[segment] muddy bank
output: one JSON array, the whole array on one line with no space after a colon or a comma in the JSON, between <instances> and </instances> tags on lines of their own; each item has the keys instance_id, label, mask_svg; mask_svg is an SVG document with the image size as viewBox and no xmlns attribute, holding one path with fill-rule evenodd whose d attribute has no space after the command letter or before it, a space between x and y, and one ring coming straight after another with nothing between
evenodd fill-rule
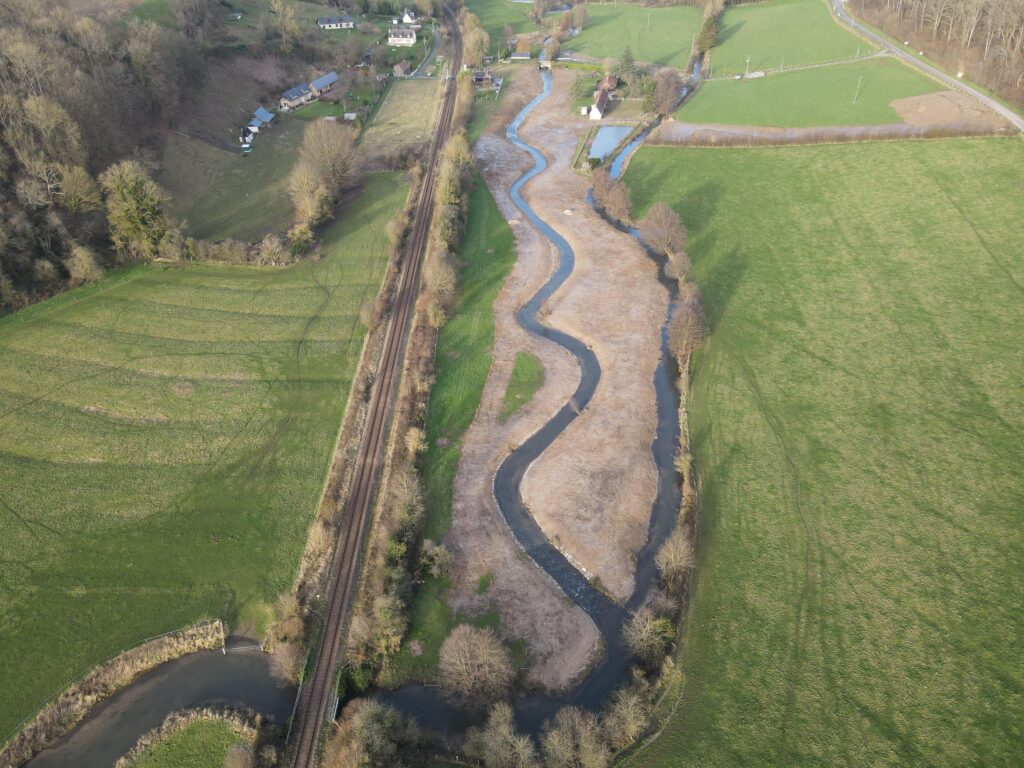
<instances>
[{"instance_id":1,"label":"muddy bank","mask_svg":"<svg viewBox=\"0 0 1024 768\"><path fill-rule=\"evenodd\" d=\"M633 238L609 226L585 202L590 181L569 169L574 152L590 123L573 115L569 90L575 75L571 70L555 70L551 95L530 114L519 132L522 138L543 151L550 168L525 186L524 197L531 207L570 244L577 258L573 273L548 304L546 322L585 341L596 354L601 366L601 381L589 406L529 469L522 486L522 497L544 531L586 575L597 578L604 589L621 602L633 593L636 554L646 541L648 521L658 485L651 449L658 423L652 380L661 355L657 330L667 314L668 293L658 281L657 268Z\"/></svg>"},{"instance_id":2,"label":"muddy bank","mask_svg":"<svg viewBox=\"0 0 1024 768\"><path fill-rule=\"evenodd\" d=\"M531 656L530 681L554 690L568 685L589 663L600 647L600 636L593 622L580 608L567 601L561 590L519 547L500 512L492 490L493 477L504 457L547 422L572 394L579 383L579 370L571 356L560 346L527 333L515 320L516 311L550 278L558 259L552 245L521 218L508 193L511 183L533 164L528 155L504 139L504 125L540 88L536 78L521 76L514 78L495 123L499 127L481 137L476 146L479 167L503 215L509 221L516 237L517 261L494 307L495 327L494 359L476 417L466 434L454 486L452 526L446 540L456 558L449 601L455 610L473 612L497 606L504 626L515 638L527 641ZM542 361L545 371L544 383L533 399L502 425L497 420L516 352L529 351ZM492 584L483 594L478 594L479 578L490 573Z\"/></svg>"}]
</instances>

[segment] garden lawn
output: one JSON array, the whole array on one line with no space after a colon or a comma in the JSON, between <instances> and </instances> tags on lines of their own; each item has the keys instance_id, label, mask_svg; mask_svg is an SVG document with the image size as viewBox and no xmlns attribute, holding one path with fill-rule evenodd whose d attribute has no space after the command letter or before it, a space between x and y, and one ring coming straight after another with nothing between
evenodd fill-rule
<instances>
[{"instance_id":1,"label":"garden lawn","mask_svg":"<svg viewBox=\"0 0 1024 768\"><path fill-rule=\"evenodd\" d=\"M893 100L935 92L941 89L935 82L892 59L886 58L773 75L753 80L718 80L704 83L692 99L675 113L676 119L693 123L713 123L762 126L807 127L899 123L903 120L890 105Z\"/></svg>"},{"instance_id":2,"label":"garden lawn","mask_svg":"<svg viewBox=\"0 0 1024 768\"><path fill-rule=\"evenodd\" d=\"M695 590L678 660L687 675L682 702L660 739L626 763L632 766L1008 766L1020 764L1024 566L1024 389L1020 332L1024 324L1023 196L1024 146L1018 139L976 139L760 149L641 149L626 173L639 217L654 200L672 204L690 229L689 250L712 332L696 365L689 412L702 494Z\"/></svg>"},{"instance_id":3,"label":"garden lawn","mask_svg":"<svg viewBox=\"0 0 1024 768\"><path fill-rule=\"evenodd\" d=\"M715 76L747 72L749 56L749 71L777 69L781 66L798 66L855 57L859 51L862 56L874 50L873 46L837 23L823 0L770 0L728 9L722 15L718 45L711 50L711 74Z\"/></svg>"},{"instance_id":4,"label":"garden lawn","mask_svg":"<svg viewBox=\"0 0 1024 768\"><path fill-rule=\"evenodd\" d=\"M686 70L690 59L692 40L699 28L702 16L700 10L689 6L678 6L663 8L647 8L635 5L619 4L587 4L589 19L581 33L564 41L561 47L600 60L607 58L620 59L626 47L630 47L636 60Z\"/></svg>"},{"instance_id":5,"label":"garden lawn","mask_svg":"<svg viewBox=\"0 0 1024 768\"><path fill-rule=\"evenodd\" d=\"M450 526L453 485L461 453L462 437L475 417L493 358L494 326L493 305L515 260L513 235L481 177L477 176L471 193L467 229L459 250L460 270L457 307L439 333L435 355L435 381L428 404L426 429L428 446L420 465L427 510L423 537L440 542ZM441 644L458 621L445 602L448 580L427 578L415 595L411 609L410 627L402 649L382 675L384 685L397 685L410 680L433 680ZM492 625L497 614L485 614L473 623ZM422 645L422 655L412 655L408 646L414 640Z\"/></svg>"},{"instance_id":6,"label":"garden lawn","mask_svg":"<svg viewBox=\"0 0 1024 768\"><path fill-rule=\"evenodd\" d=\"M231 238L246 241L257 241L270 232L284 233L292 223L293 209L287 186L288 178L296 160L306 122L279 113L270 129L262 131L253 139L251 155L242 155L240 150L226 151L199 140L172 133L168 135L157 180L171 195L170 211L173 216L185 220L191 233L200 238L209 239Z\"/></svg>"},{"instance_id":7,"label":"garden lawn","mask_svg":"<svg viewBox=\"0 0 1024 768\"><path fill-rule=\"evenodd\" d=\"M386 94L382 103L370 121L362 140L367 147L378 149L394 148L428 141L435 112L436 99L439 86L437 80L415 79L395 81Z\"/></svg>"},{"instance_id":8,"label":"garden lawn","mask_svg":"<svg viewBox=\"0 0 1024 768\"><path fill-rule=\"evenodd\" d=\"M362 196L324 231L323 258L280 269L201 264L137 267L0 320L0 578L0 681L0 738L79 673L143 639L206 617L240 618L266 616L266 606L291 585L324 482L365 331L359 312L378 292L389 251L385 225L404 203L408 185L394 173L368 176Z\"/></svg>"},{"instance_id":9,"label":"garden lawn","mask_svg":"<svg viewBox=\"0 0 1024 768\"><path fill-rule=\"evenodd\" d=\"M532 12L534 6L527 4L510 2L510 0L466 0L465 7L479 18L484 29L488 32L490 40L490 51L491 55L497 55L504 45L504 30L506 26L510 26L515 34L525 34L538 30L536 26L528 17L528 13Z\"/></svg>"},{"instance_id":10,"label":"garden lawn","mask_svg":"<svg viewBox=\"0 0 1024 768\"><path fill-rule=\"evenodd\" d=\"M132 764L132 768L222 768L229 751L237 745L244 745L244 741L229 724L218 720L197 720L145 750Z\"/></svg>"}]
</instances>

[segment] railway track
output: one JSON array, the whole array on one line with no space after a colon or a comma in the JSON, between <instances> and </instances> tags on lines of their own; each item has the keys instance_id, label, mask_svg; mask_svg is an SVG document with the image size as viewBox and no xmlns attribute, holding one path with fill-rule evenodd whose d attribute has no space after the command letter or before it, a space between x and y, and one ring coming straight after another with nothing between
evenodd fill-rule
<instances>
[{"instance_id":1,"label":"railway track","mask_svg":"<svg viewBox=\"0 0 1024 768\"><path fill-rule=\"evenodd\" d=\"M338 661L342 654L348 617L358 581L360 559L366 529L372 513L382 467L397 385L401 374L410 324L418 292L420 271L428 240L433 210L433 191L441 150L450 133L456 95L454 74L461 68L462 43L456 16L443 2L441 8L451 31L451 79L447 80L420 190L392 312L387 326L381 363L370 394L368 420L359 446L351 490L344 508L327 594L326 616L312 674L302 689L294 717L288 764L293 768L313 768L317 763L321 729L326 719L334 714L327 709L335 697L334 682Z\"/></svg>"}]
</instances>

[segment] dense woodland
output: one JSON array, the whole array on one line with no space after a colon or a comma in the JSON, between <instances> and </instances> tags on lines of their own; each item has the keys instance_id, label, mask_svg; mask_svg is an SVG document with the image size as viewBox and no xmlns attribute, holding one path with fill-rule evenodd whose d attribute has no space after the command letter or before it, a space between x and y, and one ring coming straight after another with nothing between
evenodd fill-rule
<instances>
[{"instance_id":1,"label":"dense woodland","mask_svg":"<svg viewBox=\"0 0 1024 768\"><path fill-rule=\"evenodd\" d=\"M900 40L908 40L933 59L1019 105L1024 105L1024 0L857 0L852 5L855 12Z\"/></svg>"}]
</instances>

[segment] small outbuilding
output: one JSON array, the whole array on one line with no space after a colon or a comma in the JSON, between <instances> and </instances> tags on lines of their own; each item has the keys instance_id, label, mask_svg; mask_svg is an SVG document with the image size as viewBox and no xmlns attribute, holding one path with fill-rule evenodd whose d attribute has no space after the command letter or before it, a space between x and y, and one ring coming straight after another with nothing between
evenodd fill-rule
<instances>
[{"instance_id":1,"label":"small outbuilding","mask_svg":"<svg viewBox=\"0 0 1024 768\"><path fill-rule=\"evenodd\" d=\"M354 19L348 15L341 15L337 16L317 17L316 22L319 28L326 30L343 29L353 29L355 25Z\"/></svg>"},{"instance_id":2,"label":"small outbuilding","mask_svg":"<svg viewBox=\"0 0 1024 768\"><path fill-rule=\"evenodd\" d=\"M261 106L257 108L254 113L254 117L260 120L264 124L268 125L271 124L275 116L272 112Z\"/></svg>"},{"instance_id":3,"label":"small outbuilding","mask_svg":"<svg viewBox=\"0 0 1024 768\"><path fill-rule=\"evenodd\" d=\"M606 90L610 93L616 89L618 85L618 78L614 75L608 72L597 85L597 90Z\"/></svg>"},{"instance_id":4,"label":"small outbuilding","mask_svg":"<svg viewBox=\"0 0 1024 768\"><path fill-rule=\"evenodd\" d=\"M408 77L411 73L411 66L408 61L404 61L404 60L394 65L393 70L394 76L403 78Z\"/></svg>"},{"instance_id":5,"label":"small outbuilding","mask_svg":"<svg viewBox=\"0 0 1024 768\"><path fill-rule=\"evenodd\" d=\"M529 52L515 52L510 54L509 59L511 61L527 61L531 60L532 56Z\"/></svg>"}]
</instances>

